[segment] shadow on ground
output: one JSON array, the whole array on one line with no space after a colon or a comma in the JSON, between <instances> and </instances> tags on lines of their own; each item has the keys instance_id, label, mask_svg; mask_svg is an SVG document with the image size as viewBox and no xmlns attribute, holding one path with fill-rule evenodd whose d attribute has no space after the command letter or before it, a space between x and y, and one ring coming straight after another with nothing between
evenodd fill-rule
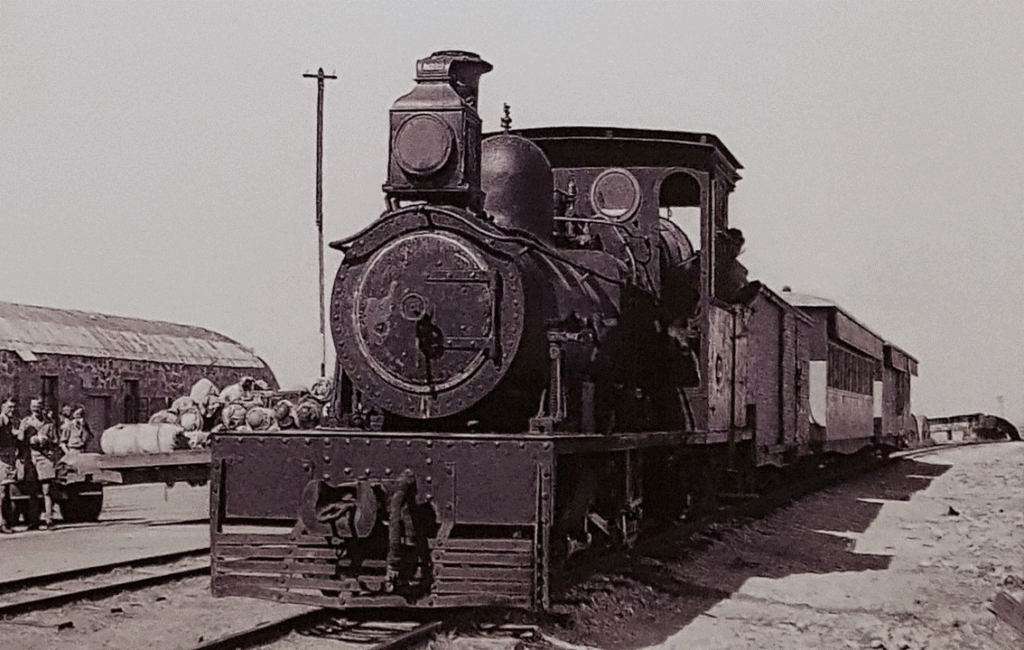
<instances>
[{"instance_id":1,"label":"shadow on ground","mask_svg":"<svg viewBox=\"0 0 1024 650\"><path fill-rule=\"evenodd\" d=\"M640 647L659 643L735 592L751 577L778 578L793 574L816 574L887 569L891 556L852 553L854 539L842 537L841 533L863 533L877 517L883 503L862 500L907 501L913 493L924 489L951 466L898 459L877 470L807 497L762 519L713 526L710 530L687 538L670 536L634 555L628 562L611 573L595 576L572 588L556 609L564 612L566 619L555 633L572 641L610 650Z\"/></svg>"}]
</instances>

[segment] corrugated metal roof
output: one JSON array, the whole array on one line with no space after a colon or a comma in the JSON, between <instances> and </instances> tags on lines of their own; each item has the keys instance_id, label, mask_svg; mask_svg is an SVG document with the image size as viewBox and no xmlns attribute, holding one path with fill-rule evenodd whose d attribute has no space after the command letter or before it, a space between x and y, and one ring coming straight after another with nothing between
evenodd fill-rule
<instances>
[{"instance_id":1,"label":"corrugated metal roof","mask_svg":"<svg viewBox=\"0 0 1024 650\"><path fill-rule=\"evenodd\" d=\"M831 308L836 309L844 314L859 325L874 335L883 340L885 344L893 347L916 363L918 363L917 359L892 343L876 334L869 328L858 321L844 309L834 302L825 298L820 297L807 294L800 294L787 291L783 291L780 295L788 302L792 305L799 308Z\"/></svg>"},{"instance_id":2,"label":"corrugated metal roof","mask_svg":"<svg viewBox=\"0 0 1024 650\"><path fill-rule=\"evenodd\" d=\"M245 368L257 368L266 366L253 352L225 336L199 327L107 315L82 311L31 306L0 302L0 349L13 350L23 357L32 354L56 354L201 365L212 365Z\"/></svg>"},{"instance_id":3,"label":"corrugated metal roof","mask_svg":"<svg viewBox=\"0 0 1024 650\"><path fill-rule=\"evenodd\" d=\"M836 303L827 299L807 294L800 294L787 291L783 291L780 295L788 302L792 305L798 307L822 307L839 308Z\"/></svg>"}]
</instances>

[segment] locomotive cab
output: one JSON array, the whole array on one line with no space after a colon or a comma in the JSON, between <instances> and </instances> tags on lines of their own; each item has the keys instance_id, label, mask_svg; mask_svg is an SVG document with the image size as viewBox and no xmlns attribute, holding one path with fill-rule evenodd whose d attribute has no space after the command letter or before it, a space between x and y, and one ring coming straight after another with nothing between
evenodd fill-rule
<instances>
[{"instance_id":1,"label":"locomotive cab","mask_svg":"<svg viewBox=\"0 0 1024 650\"><path fill-rule=\"evenodd\" d=\"M651 338L630 336L636 348L622 357L636 361L635 373L648 376L650 389L668 384L681 394L682 428L722 441L746 426L743 335L746 310L761 286L747 281L745 268L737 260L743 245L742 233L729 225L728 200L743 167L718 138L711 134L596 127L553 127L512 131L538 145L553 165L556 198L555 241L571 255L598 248L612 256L625 268L630 285L652 299L658 333ZM664 396L640 396L641 402L671 398ZM670 217L676 213L689 218L681 224Z\"/></svg>"}]
</instances>

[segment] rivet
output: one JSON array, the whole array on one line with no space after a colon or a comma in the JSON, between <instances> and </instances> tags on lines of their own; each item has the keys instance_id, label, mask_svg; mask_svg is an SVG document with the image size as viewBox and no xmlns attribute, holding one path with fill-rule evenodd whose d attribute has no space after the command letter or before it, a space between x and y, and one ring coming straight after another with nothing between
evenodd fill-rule
<instances>
[{"instance_id":1,"label":"rivet","mask_svg":"<svg viewBox=\"0 0 1024 650\"><path fill-rule=\"evenodd\" d=\"M433 446L433 442L432 440L428 440L426 444L426 445L428 448L432 448Z\"/></svg>"},{"instance_id":2,"label":"rivet","mask_svg":"<svg viewBox=\"0 0 1024 650\"><path fill-rule=\"evenodd\" d=\"M325 463L329 463L330 461L330 457L328 454L324 454L323 457Z\"/></svg>"},{"instance_id":3,"label":"rivet","mask_svg":"<svg viewBox=\"0 0 1024 650\"><path fill-rule=\"evenodd\" d=\"M304 442L307 446L312 444L312 439L308 437L307 436L304 440Z\"/></svg>"},{"instance_id":4,"label":"rivet","mask_svg":"<svg viewBox=\"0 0 1024 650\"><path fill-rule=\"evenodd\" d=\"M345 467L344 470L343 470L346 475L350 475L352 472L352 468L350 467Z\"/></svg>"},{"instance_id":5,"label":"rivet","mask_svg":"<svg viewBox=\"0 0 1024 650\"><path fill-rule=\"evenodd\" d=\"M432 476L427 475L425 479L426 483L431 484L432 482Z\"/></svg>"},{"instance_id":6,"label":"rivet","mask_svg":"<svg viewBox=\"0 0 1024 650\"><path fill-rule=\"evenodd\" d=\"M499 442L501 441L495 441L494 444L495 448L499 448L501 443Z\"/></svg>"},{"instance_id":7,"label":"rivet","mask_svg":"<svg viewBox=\"0 0 1024 650\"><path fill-rule=\"evenodd\" d=\"M433 499L433 494L431 493L426 493L425 496L425 500L430 501Z\"/></svg>"},{"instance_id":8,"label":"rivet","mask_svg":"<svg viewBox=\"0 0 1024 650\"><path fill-rule=\"evenodd\" d=\"M425 459L425 463L429 466L430 465L432 465L432 458L428 457Z\"/></svg>"},{"instance_id":9,"label":"rivet","mask_svg":"<svg viewBox=\"0 0 1024 650\"><path fill-rule=\"evenodd\" d=\"M384 471L385 475L389 476L393 473L392 472L391 468L386 468Z\"/></svg>"},{"instance_id":10,"label":"rivet","mask_svg":"<svg viewBox=\"0 0 1024 650\"><path fill-rule=\"evenodd\" d=\"M325 481L327 481L331 480L331 474L329 473L325 473L322 475L322 479Z\"/></svg>"},{"instance_id":11,"label":"rivet","mask_svg":"<svg viewBox=\"0 0 1024 650\"><path fill-rule=\"evenodd\" d=\"M364 474L367 476L369 476L371 472L371 468L367 468L364 470Z\"/></svg>"},{"instance_id":12,"label":"rivet","mask_svg":"<svg viewBox=\"0 0 1024 650\"><path fill-rule=\"evenodd\" d=\"M406 446L409 447L411 447L412 443L411 439L406 441Z\"/></svg>"}]
</instances>

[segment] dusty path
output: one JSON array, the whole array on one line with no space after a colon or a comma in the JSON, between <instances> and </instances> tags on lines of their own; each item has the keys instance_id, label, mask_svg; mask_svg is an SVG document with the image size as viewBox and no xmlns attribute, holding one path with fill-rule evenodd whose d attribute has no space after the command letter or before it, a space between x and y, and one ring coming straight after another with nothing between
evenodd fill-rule
<instances>
[{"instance_id":1,"label":"dusty path","mask_svg":"<svg viewBox=\"0 0 1024 650\"><path fill-rule=\"evenodd\" d=\"M1024 648L1024 639L986 609L1000 588L1020 595L1024 571L1024 442L945 450L938 455L903 461L875 473L810 497L762 521L724 532L701 549L690 543L667 547L655 557L640 558L620 575L595 578L581 589L572 628L552 631L575 642L608 649L656 646L658 650L725 649L884 648L888 650Z\"/></svg>"},{"instance_id":2,"label":"dusty path","mask_svg":"<svg viewBox=\"0 0 1024 650\"><path fill-rule=\"evenodd\" d=\"M53 531L26 531L20 526L15 534L0 536L0 582L9 580L195 548L209 544L209 526L201 523L172 523L193 520L206 516L208 512L208 488L180 484L170 488L160 485L149 485L108 487L105 491L105 505L98 523L65 524L59 520Z\"/></svg>"}]
</instances>

